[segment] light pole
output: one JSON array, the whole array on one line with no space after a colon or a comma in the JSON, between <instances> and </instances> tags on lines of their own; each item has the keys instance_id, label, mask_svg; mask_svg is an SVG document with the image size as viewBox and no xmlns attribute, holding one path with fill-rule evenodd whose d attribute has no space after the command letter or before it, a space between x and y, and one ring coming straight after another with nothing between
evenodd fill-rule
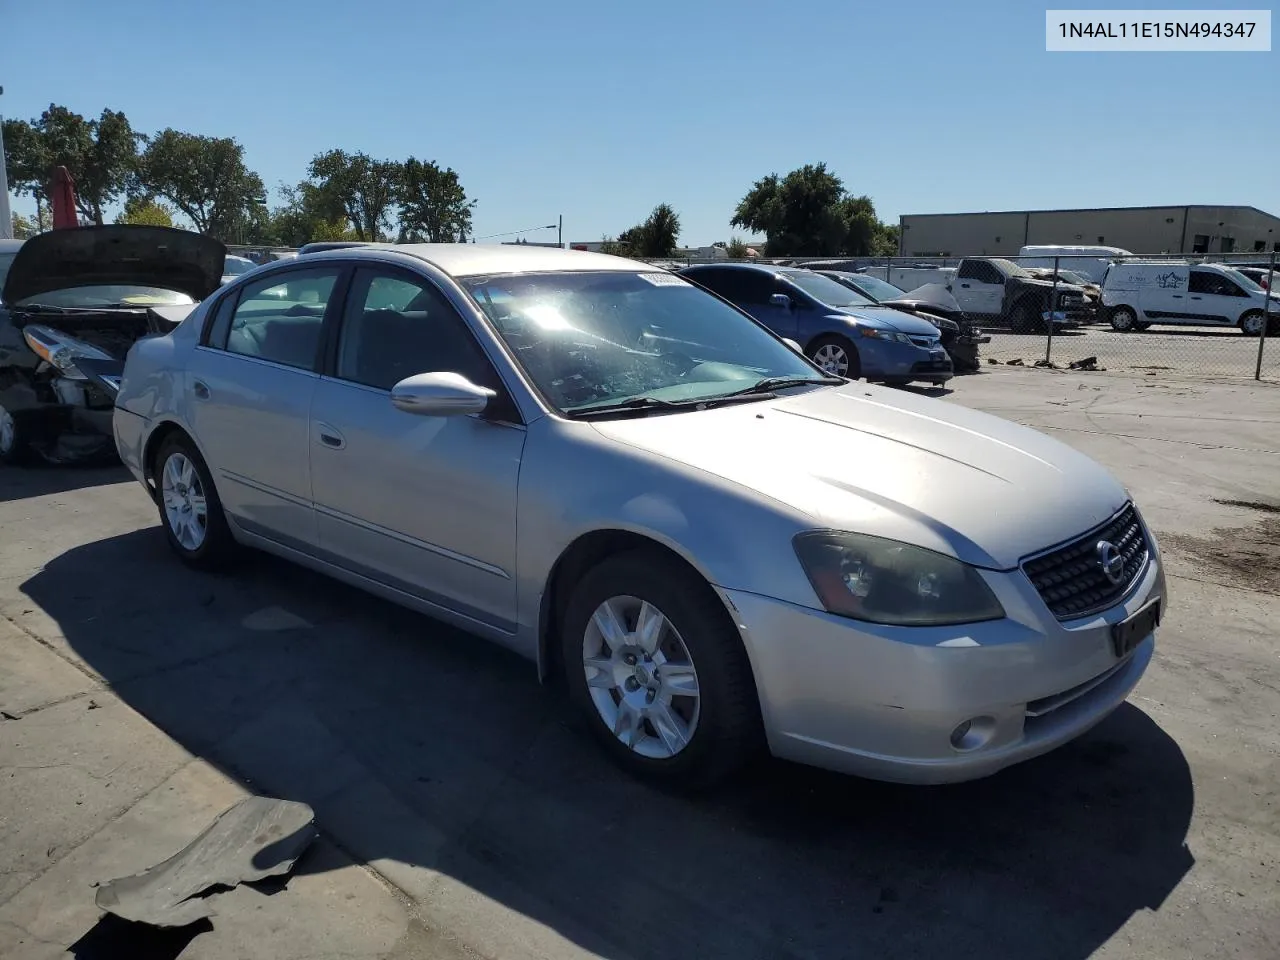
<instances>
[{"instance_id":1,"label":"light pole","mask_svg":"<svg viewBox=\"0 0 1280 960\"><path fill-rule=\"evenodd\" d=\"M3 116L0 114L0 239L13 239L12 229L13 225L9 198L6 166L7 166L3 140ZM0 96L4 88L0 85Z\"/></svg>"}]
</instances>

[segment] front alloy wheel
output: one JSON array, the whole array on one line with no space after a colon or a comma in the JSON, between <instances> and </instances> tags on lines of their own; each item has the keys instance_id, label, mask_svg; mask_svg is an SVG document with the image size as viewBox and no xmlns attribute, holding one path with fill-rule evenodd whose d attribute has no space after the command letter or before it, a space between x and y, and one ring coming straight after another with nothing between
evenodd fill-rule
<instances>
[{"instance_id":1,"label":"front alloy wheel","mask_svg":"<svg viewBox=\"0 0 1280 960\"><path fill-rule=\"evenodd\" d=\"M164 439L152 462L156 488L156 500L161 522L170 546L184 562L198 568L217 569L233 556L236 545L207 465L190 439L178 432Z\"/></svg>"},{"instance_id":2,"label":"front alloy wheel","mask_svg":"<svg viewBox=\"0 0 1280 960\"><path fill-rule=\"evenodd\" d=\"M590 697L603 723L623 745L640 756L651 759L669 759L684 751L696 732L700 713L700 692L697 672L681 635L657 606L631 596L616 596L602 602L589 620L582 645L582 661Z\"/></svg>"},{"instance_id":3,"label":"front alloy wheel","mask_svg":"<svg viewBox=\"0 0 1280 960\"><path fill-rule=\"evenodd\" d=\"M17 464L23 460L27 450L27 441L20 423L12 413L0 405L0 463Z\"/></svg>"}]
</instances>

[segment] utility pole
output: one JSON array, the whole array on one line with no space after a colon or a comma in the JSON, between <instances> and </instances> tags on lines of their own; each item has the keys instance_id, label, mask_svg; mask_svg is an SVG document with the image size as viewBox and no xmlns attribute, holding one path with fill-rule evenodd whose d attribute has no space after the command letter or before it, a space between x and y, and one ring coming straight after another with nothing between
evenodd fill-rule
<instances>
[{"instance_id":1,"label":"utility pole","mask_svg":"<svg viewBox=\"0 0 1280 960\"><path fill-rule=\"evenodd\" d=\"M13 224L9 198L6 167L7 163L3 140L3 116L0 114L0 239L13 239L12 229ZM0 85L0 96L4 88Z\"/></svg>"},{"instance_id":2,"label":"utility pole","mask_svg":"<svg viewBox=\"0 0 1280 960\"><path fill-rule=\"evenodd\" d=\"M563 216L561 213L558 218L558 246L563 249Z\"/></svg>"}]
</instances>

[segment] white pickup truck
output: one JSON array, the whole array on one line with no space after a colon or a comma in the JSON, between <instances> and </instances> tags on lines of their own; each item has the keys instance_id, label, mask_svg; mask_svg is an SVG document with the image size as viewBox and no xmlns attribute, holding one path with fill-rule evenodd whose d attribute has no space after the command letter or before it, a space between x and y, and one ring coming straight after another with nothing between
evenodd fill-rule
<instances>
[{"instance_id":1,"label":"white pickup truck","mask_svg":"<svg viewBox=\"0 0 1280 960\"><path fill-rule=\"evenodd\" d=\"M994 256L962 259L948 287L967 316L1007 326L1015 333L1046 331L1051 323L1055 329L1074 327L1089 320L1084 289L1077 285L1060 282L1056 284L1034 276L1012 261Z\"/></svg>"}]
</instances>

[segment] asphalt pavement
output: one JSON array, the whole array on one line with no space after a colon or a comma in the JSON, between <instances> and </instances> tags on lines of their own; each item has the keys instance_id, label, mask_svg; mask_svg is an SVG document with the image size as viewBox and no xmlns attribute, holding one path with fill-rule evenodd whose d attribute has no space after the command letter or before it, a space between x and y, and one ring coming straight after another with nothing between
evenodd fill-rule
<instances>
[{"instance_id":1,"label":"asphalt pavement","mask_svg":"<svg viewBox=\"0 0 1280 960\"><path fill-rule=\"evenodd\" d=\"M234 573L215 577L186 570L169 555L150 502L121 470L0 469L0 957L317 958L545 958L797 960L801 958L1179 958L1280 956L1280 600L1266 578L1280 569L1280 388L994 367L955 381L945 398L1035 425L1102 460L1129 486L1165 545L1172 597L1153 665L1127 704L1087 736L1052 754L975 783L934 789L879 785L766 760L709 798L681 799L639 785L616 772L584 737L555 689L538 686L532 665L486 643L269 557L249 555ZM249 792L308 802L322 834L287 879L222 894L209 924L164 934L111 921L94 906L94 884L137 871L176 852L218 813Z\"/></svg>"}]
</instances>

